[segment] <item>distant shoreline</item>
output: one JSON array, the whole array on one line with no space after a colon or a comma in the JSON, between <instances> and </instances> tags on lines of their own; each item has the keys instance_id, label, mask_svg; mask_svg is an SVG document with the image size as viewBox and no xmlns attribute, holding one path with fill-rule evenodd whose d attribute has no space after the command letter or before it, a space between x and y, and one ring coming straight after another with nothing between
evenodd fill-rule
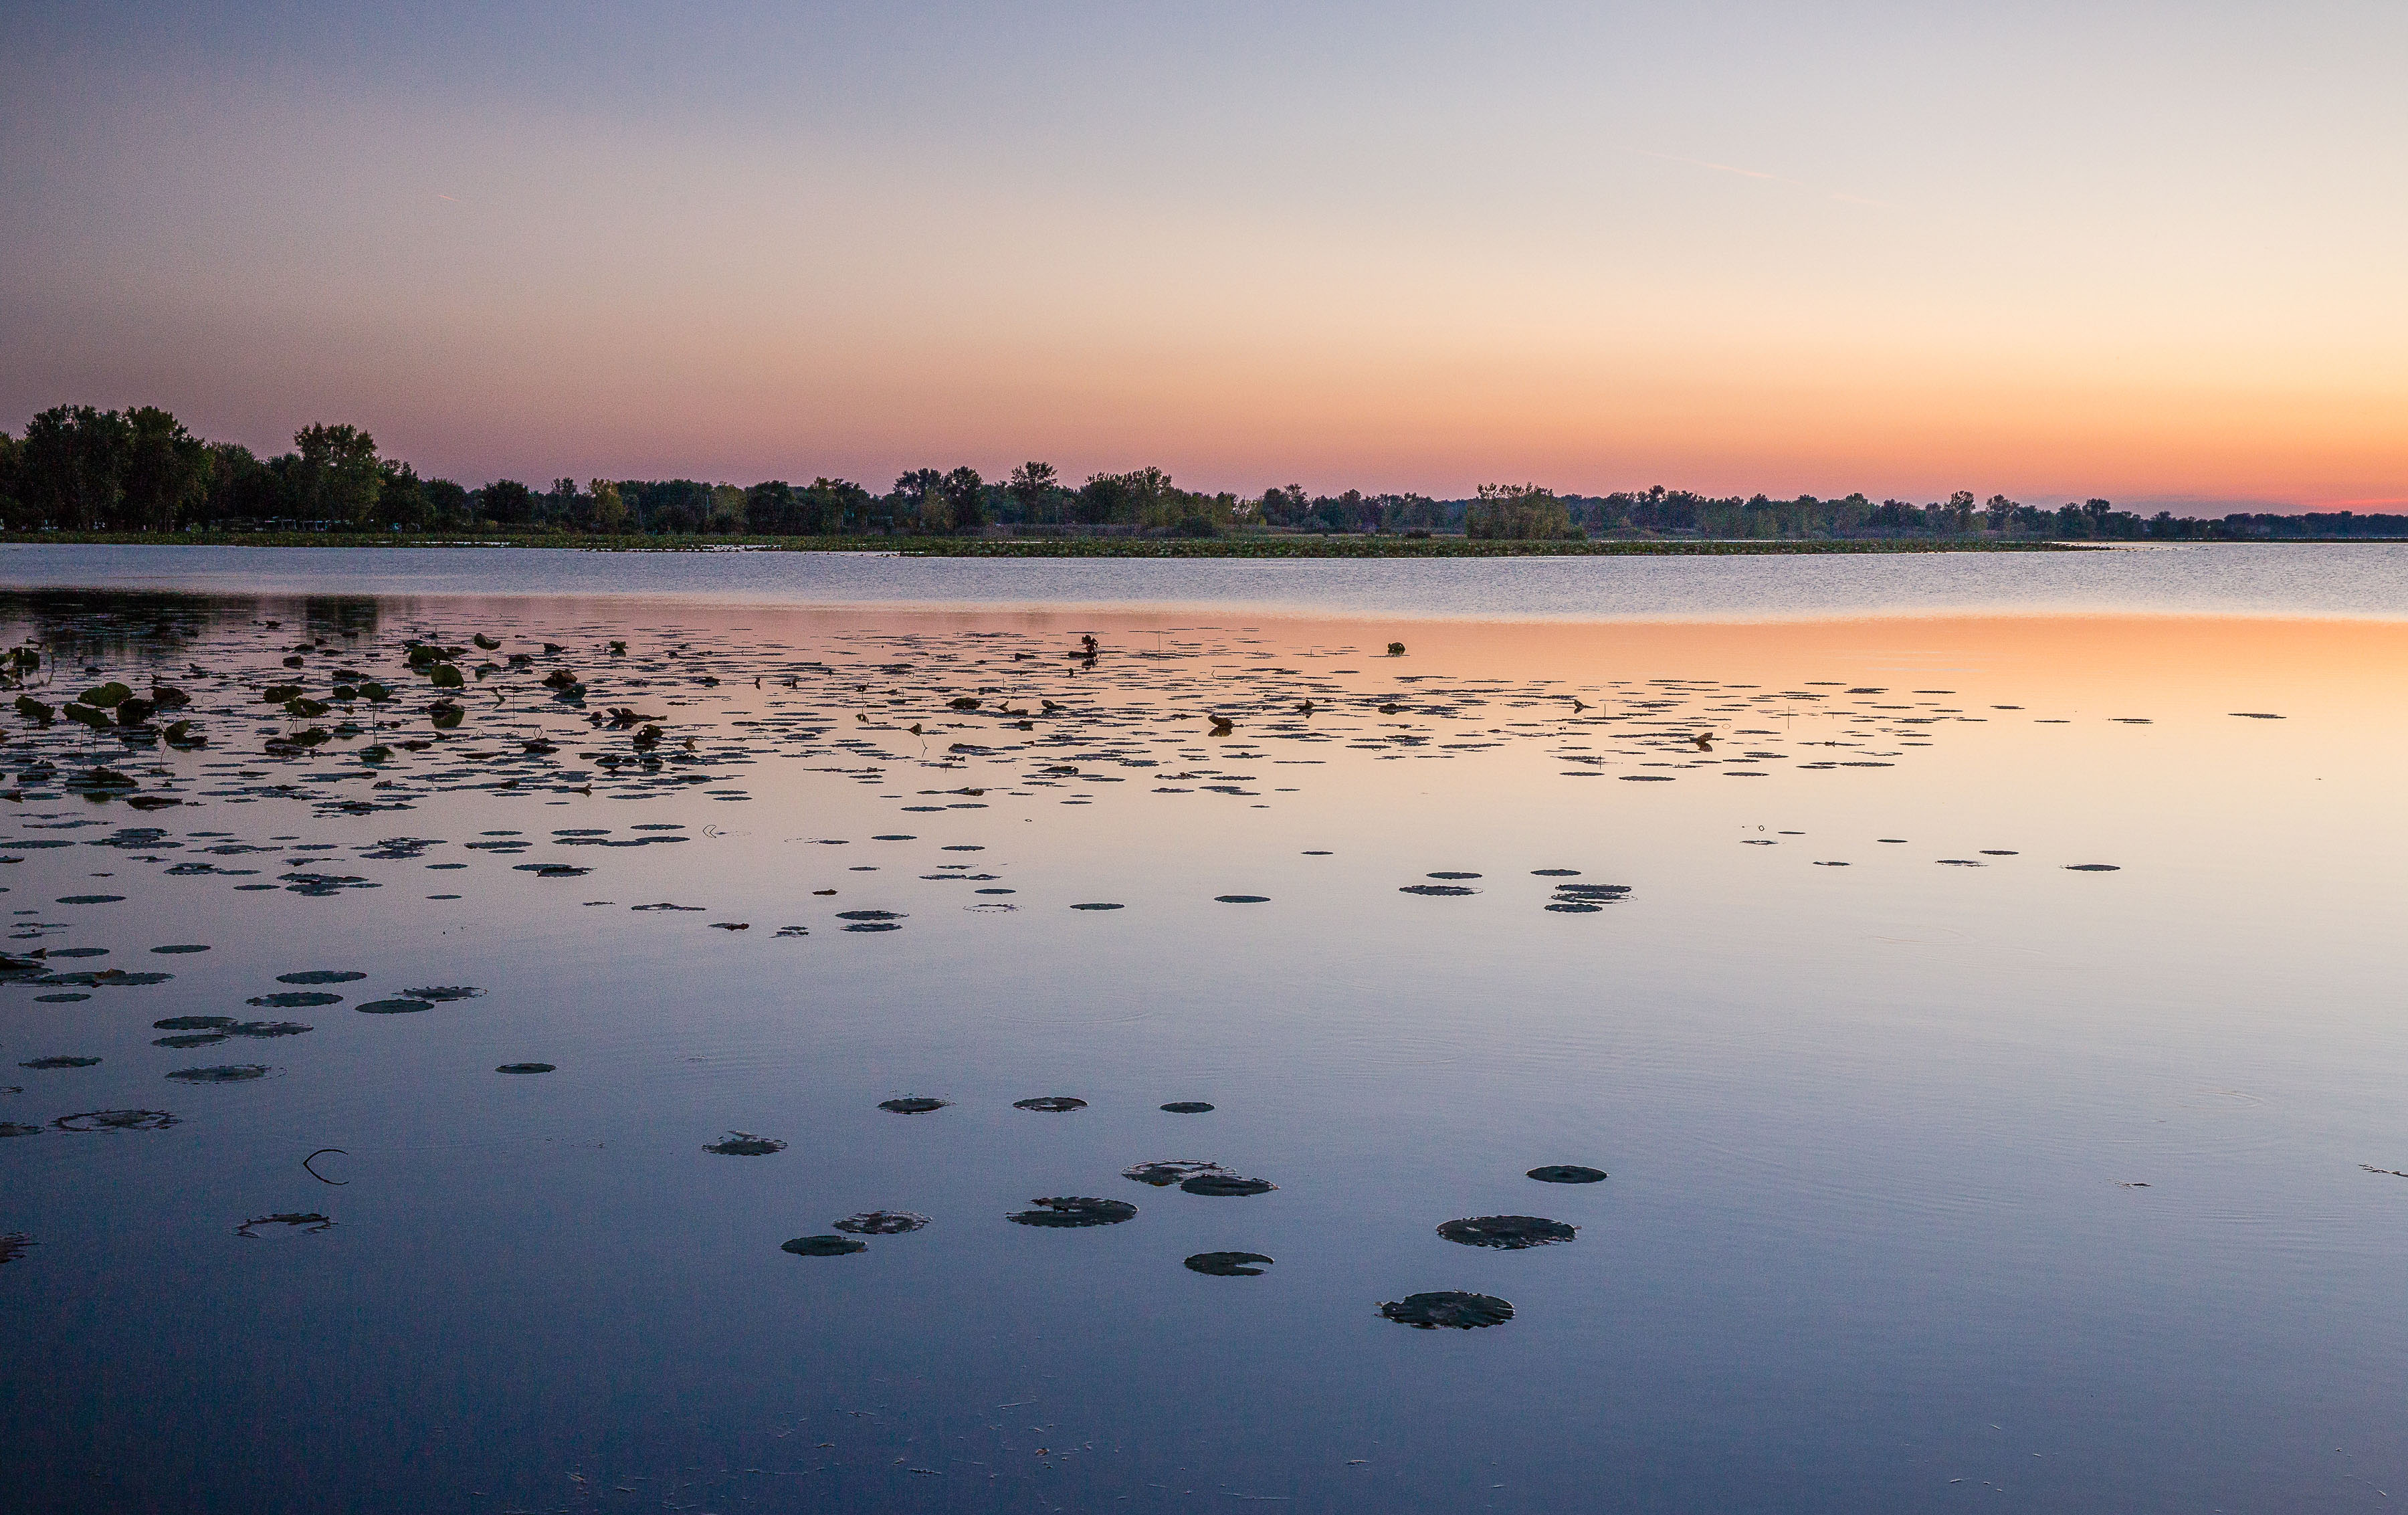
<instances>
[{"instance_id":1,"label":"distant shoreline","mask_svg":"<svg viewBox=\"0 0 2408 1515\"><path fill-rule=\"evenodd\" d=\"M871 553L907 556L1042 559L1099 558L1359 559L1394 558L1753 555L1971 552L2041 552L2104 550L2099 544L1973 538L1529 540L1383 535L1249 535L1195 538L1123 536L1032 537L655 536L604 536L561 534L403 534L361 532L112 533L0 532L0 545L117 545L294 549L502 548L586 551L746 551Z\"/></svg>"}]
</instances>

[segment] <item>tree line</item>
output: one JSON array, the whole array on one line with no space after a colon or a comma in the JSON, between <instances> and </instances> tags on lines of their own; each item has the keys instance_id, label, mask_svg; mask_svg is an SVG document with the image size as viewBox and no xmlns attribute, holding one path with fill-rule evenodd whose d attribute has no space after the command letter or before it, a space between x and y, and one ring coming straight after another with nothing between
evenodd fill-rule
<instances>
[{"instance_id":1,"label":"tree line","mask_svg":"<svg viewBox=\"0 0 2408 1515\"><path fill-rule=\"evenodd\" d=\"M0 524L12 531L142 532L264 529L452 532L486 529L604 535L863 536L981 534L995 526L1020 532L1128 532L1201 537L1245 530L1463 534L1474 537L1546 540L1604 536L1764 538L1943 536L2207 539L2408 536L2408 515L2234 513L2216 520L2139 515L2096 498L2050 508L1960 490L1944 502L1706 495L1661 487L1598 495L1561 493L1532 484L1486 484L1471 498L1446 500L1411 493L1311 494L1294 483L1251 496L1182 489L1159 467L1096 474L1074 485L1034 460L992 481L969 466L908 470L882 493L840 478L752 483L556 478L543 490L508 478L472 488L452 479L422 478L408 463L381 455L372 436L356 425L316 423L296 432L291 450L263 459L242 444L202 440L165 408L62 406L36 414L19 436L0 431Z\"/></svg>"}]
</instances>

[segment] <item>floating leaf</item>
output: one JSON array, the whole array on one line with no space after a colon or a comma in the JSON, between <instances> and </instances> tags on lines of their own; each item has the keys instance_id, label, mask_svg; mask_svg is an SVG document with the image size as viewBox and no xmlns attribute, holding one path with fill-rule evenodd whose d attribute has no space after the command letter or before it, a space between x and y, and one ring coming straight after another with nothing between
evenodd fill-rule
<instances>
[{"instance_id":1,"label":"floating leaf","mask_svg":"<svg viewBox=\"0 0 2408 1515\"><path fill-rule=\"evenodd\" d=\"M785 1150L787 1144L783 1141L731 1129L728 1136L722 1141L705 1146L703 1150L716 1154L750 1156L767 1155Z\"/></svg>"},{"instance_id":2,"label":"floating leaf","mask_svg":"<svg viewBox=\"0 0 2408 1515\"><path fill-rule=\"evenodd\" d=\"M866 1250L867 1243L850 1237L833 1235L794 1237L781 1245L781 1251L796 1255L813 1257L830 1257L860 1252Z\"/></svg>"},{"instance_id":3,"label":"floating leaf","mask_svg":"<svg viewBox=\"0 0 2408 1515\"><path fill-rule=\"evenodd\" d=\"M1528 1170L1526 1177L1541 1182L1570 1184L1594 1183L1604 1179L1609 1176L1602 1170L1577 1165L1549 1165Z\"/></svg>"},{"instance_id":4,"label":"floating leaf","mask_svg":"<svg viewBox=\"0 0 2408 1515\"><path fill-rule=\"evenodd\" d=\"M895 1212L881 1210L856 1214L832 1222L838 1231L860 1235L896 1235L916 1232L931 1223L929 1217L910 1212Z\"/></svg>"},{"instance_id":5,"label":"floating leaf","mask_svg":"<svg viewBox=\"0 0 2408 1515\"><path fill-rule=\"evenodd\" d=\"M1278 1186L1267 1180L1240 1177L1222 1172L1201 1174L1185 1179L1178 1185L1183 1193L1211 1197L1245 1197L1275 1191Z\"/></svg>"},{"instance_id":6,"label":"floating leaf","mask_svg":"<svg viewBox=\"0 0 2408 1515\"><path fill-rule=\"evenodd\" d=\"M1025 1110L1052 1113L1065 1113L1086 1108L1087 1102L1082 1099L1071 1096L1041 1096L1016 1101L1013 1108Z\"/></svg>"},{"instance_id":7,"label":"floating leaf","mask_svg":"<svg viewBox=\"0 0 2408 1515\"><path fill-rule=\"evenodd\" d=\"M1461 1219L1442 1223L1436 1229L1441 1237L1460 1244L1503 1250L1518 1250L1575 1239L1577 1227L1544 1218L1515 1215L1501 1215Z\"/></svg>"},{"instance_id":8,"label":"floating leaf","mask_svg":"<svg viewBox=\"0 0 2408 1515\"><path fill-rule=\"evenodd\" d=\"M548 1063L528 1062L503 1065L496 1067L496 1073L513 1075L534 1075L556 1071L556 1065Z\"/></svg>"},{"instance_id":9,"label":"floating leaf","mask_svg":"<svg viewBox=\"0 0 2408 1515\"><path fill-rule=\"evenodd\" d=\"M1400 1301L1382 1303L1380 1312L1385 1319L1420 1329L1473 1329L1496 1325L1513 1318L1513 1306L1496 1296L1455 1291L1443 1291L1412 1294Z\"/></svg>"},{"instance_id":10,"label":"floating leaf","mask_svg":"<svg viewBox=\"0 0 2408 1515\"><path fill-rule=\"evenodd\" d=\"M253 1080L263 1078L271 1070L264 1065L227 1065L176 1070L165 1075L169 1079L191 1083L219 1083Z\"/></svg>"},{"instance_id":11,"label":"floating leaf","mask_svg":"<svg viewBox=\"0 0 2408 1515\"><path fill-rule=\"evenodd\" d=\"M1275 1260L1264 1254L1240 1251L1214 1251L1191 1255L1183 1260L1183 1265L1191 1271L1213 1277L1254 1277L1262 1275L1262 1267L1249 1265L1272 1265Z\"/></svg>"},{"instance_id":12,"label":"floating leaf","mask_svg":"<svg viewBox=\"0 0 2408 1515\"><path fill-rule=\"evenodd\" d=\"M1160 1109L1168 1113L1189 1114L1205 1113L1212 1111L1216 1107L1209 1103L1197 1101L1176 1101L1161 1105Z\"/></svg>"},{"instance_id":13,"label":"floating leaf","mask_svg":"<svg viewBox=\"0 0 2408 1515\"><path fill-rule=\"evenodd\" d=\"M942 1099L920 1096L907 1096L882 1101L878 1108L890 1112L903 1114L929 1113L948 1106L950 1102Z\"/></svg>"},{"instance_id":14,"label":"floating leaf","mask_svg":"<svg viewBox=\"0 0 2408 1515\"><path fill-rule=\"evenodd\" d=\"M1010 1214L1007 1219L1016 1223L1037 1227L1062 1228L1090 1227L1122 1222L1134 1218L1138 1211L1135 1206L1118 1201L1084 1196L1063 1196L1032 1199L1033 1209Z\"/></svg>"}]
</instances>

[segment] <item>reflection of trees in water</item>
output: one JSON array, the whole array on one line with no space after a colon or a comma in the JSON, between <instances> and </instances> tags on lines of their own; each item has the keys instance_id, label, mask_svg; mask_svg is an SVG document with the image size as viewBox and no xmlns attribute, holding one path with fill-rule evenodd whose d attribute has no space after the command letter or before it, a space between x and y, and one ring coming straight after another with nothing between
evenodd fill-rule
<instances>
[{"instance_id":1,"label":"reflection of trees in water","mask_svg":"<svg viewBox=\"0 0 2408 1515\"><path fill-rule=\"evenodd\" d=\"M0 592L0 638L11 646L30 641L47 645L64 667L98 657L130 657L167 664L184 656L183 644L209 631L270 620L281 622L279 636L290 633L294 640L370 636L379 626L379 602L369 595L318 595L294 598L69 589Z\"/></svg>"}]
</instances>

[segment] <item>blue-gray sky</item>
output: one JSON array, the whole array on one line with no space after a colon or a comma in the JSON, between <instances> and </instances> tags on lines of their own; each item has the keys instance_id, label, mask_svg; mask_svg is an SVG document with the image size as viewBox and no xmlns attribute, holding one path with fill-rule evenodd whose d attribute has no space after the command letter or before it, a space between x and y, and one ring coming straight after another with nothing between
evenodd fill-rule
<instances>
[{"instance_id":1,"label":"blue-gray sky","mask_svg":"<svg viewBox=\"0 0 2408 1515\"><path fill-rule=\"evenodd\" d=\"M1506 478L1584 492L1647 484L1933 496L1959 487L2036 500L2376 502L2408 493L2408 12L2394 5L1723 5L423 6L394 16L321 6L10 6L0 32L0 425L63 400L166 404L202 432L272 448L306 421L353 420L424 471L460 476L888 477L903 466L1053 459L1068 474L1159 463L1189 484L1463 490Z\"/></svg>"}]
</instances>

